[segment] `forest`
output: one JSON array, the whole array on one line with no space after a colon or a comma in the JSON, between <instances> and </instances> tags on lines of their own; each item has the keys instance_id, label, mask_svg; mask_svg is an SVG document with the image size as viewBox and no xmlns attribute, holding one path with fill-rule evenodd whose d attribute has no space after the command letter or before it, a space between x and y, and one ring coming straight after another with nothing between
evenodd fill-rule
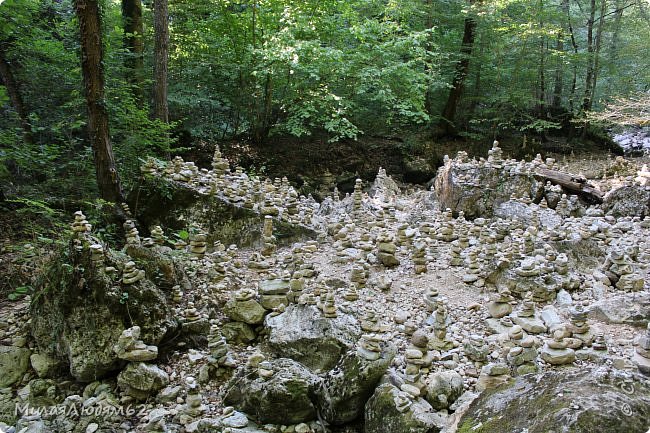
<instances>
[{"instance_id":1,"label":"forest","mask_svg":"<svg viewBox=\"0 0 650 433\"><path fill-rule=\"evenodd\" d=\"M650 4L644 0L435 1L431 0L274 1L245 2L229 1L67 1L5 0L0 7L0 173L4 197L42 200L64 190L69 198L117 197L104 191L98 194L94 175L93 146L112 148L121 189L129 189L145 156L165 157L205 149L219 142L226 153L236 154L242 145L266 148L281 147L285 138L306 142L316 137L334 146L341 141L373 142L373 138L399 138L398 151L427 153L440 140L451 138L469 143L522 135L541 140L553 135L579 139L589 133L603 135L604 127L589 123L587 113L598 112L617 100L646 95L650 81ZM97 55L95 66L81 62L84 47Z\"/></svg>"},{"instance_id":2,"label":"forest","mask_svg":"<svg viewBox=\"0 0 650 433\"><path fill-rule=\"evenodd\" d=\"M0 0L0 433L520 433L524 432L649 433L650 415L650 0Z\"/></svg>"}]
</instances>

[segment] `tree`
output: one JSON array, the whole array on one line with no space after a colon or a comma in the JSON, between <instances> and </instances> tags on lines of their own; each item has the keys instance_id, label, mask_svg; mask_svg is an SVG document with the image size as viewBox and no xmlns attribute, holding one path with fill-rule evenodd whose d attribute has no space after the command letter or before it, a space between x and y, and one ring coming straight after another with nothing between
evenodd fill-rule
<instances>
[{"instance_id":1,"label":"tree","mask_svg":"<svg viewBox=\"0 0 650 433\"><path fill-rule=\"evenodd\" d=\"M167 0L154 0L154 78L153 101L153 114L155 118L167 123L169 122L169 118L167 92L168 85L167 81L168 69L168 48L169 42L168 19L168 4Z\"/></svg>"},{"instance_id":2,"label":"tree","mask_svg":"<svg viewBox=\"0 0 650 433\"><path fill-rule=\"evenodd\" d=\"M469 69L471 55L475 38L475 33L477 24L475 18L470 15L465 18L464 23L463 38L460 50L460 58L457 63L451 88L448 98L442 113L442 129L445 135L453 135L457 132L454 123L457 108L463 91L464 85ZM470 7L474 2L474 0L469 0Z\"/></svg>"},{"instance_id":3,"label":"tree","mask_svg":"<svg viewBox=\"0 0 650 433\"><path fill-rule=\"evenodd\" d=\"M75 0L75 8L79 26L79 33L81 45L81 65L88 116L88 132L93 151L97 182L101 199L116 203L124 201L118 172L116 168L109 132L108 116L104 94L104 79L101 13L98 0Z\"/></svg>"},{"instance_id":4,"label":"tree","mask_svg":"<svg viewBox=\"0 0 650 433\"><path fill-rule=\"evenodd\" d=\"M143 106L144 96L144 50L143 31L142 8L141 0L122 0L122 13L124 29L124 46L127 52L127 56L125 60L125 66L128 72L127 79L132 88L132 91L139 106Z\"/></svg>"},{"instance_id":5,"label":"tree","mask_svg":"<svg viewBox=\"0 0 650 433\"><path fill-rule=\"evenodd\" d=\"M3 49L0 45L0 78L1 78L14 109L19 117L21 125L23 129L23 138L26 144L33 144L32 130L19 88L19 86L14 76L11 65L7 60Z\"/></svg>"}]
</instances>

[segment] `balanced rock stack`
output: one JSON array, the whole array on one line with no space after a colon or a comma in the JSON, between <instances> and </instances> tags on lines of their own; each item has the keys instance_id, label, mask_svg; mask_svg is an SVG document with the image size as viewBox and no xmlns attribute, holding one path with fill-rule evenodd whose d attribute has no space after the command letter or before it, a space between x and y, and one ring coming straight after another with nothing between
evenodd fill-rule
<instances>
[{"instance_id":1,"label":"balanced rock stack","mask_svg":"<svg viewBox=\"0 0 650 433\"><path fill-rule=\"evenodd\" d=\"M276 278L278 279L261 280L258 286L258 290L260 297L260 302L261 306L268 310L272 310L282 305L288 306L289 302L288 295L290 291L290 280Z\"/></svg>"},{"instance_id":2,"label":"balanced rock stack","mask_svg":"<svg viewBox=\"0 0 650 433\"><path fill-rule=\"evenodd\" d=\"M220 150L218 144L215 148L212 164L213 172L216 177L223 177L225 173L229 170L229 162L224 158L223 158Z\"/></svg>"},{"instance_id":3,"label":"balanced rock stack","mask_svg":"<svg viewBox=\"0 0 650 433\"><path fill-rule=\"evenodd\" d=\"M145 271L137 269L135 263L132 261L128 261L124 266L122 281L123 284L133 284L144 279L145 275Z\"/></svg>"},{"instance_id":4,"label":"balanced rock stack","mask_svg":"<svg viewBox=\"0 0 650 433\"><path fill-rule=\"evenodd\" d=\"M387 267L394 267L399 265L400 261L395 256L397 248L395 244L390 236L386 234L383 234L377 238L377 246L378 250L377 257L382 264Z\"/></svg>"},{"instance_id":5,"label":"balanced rock stack","mask_svg":"<svg viewBox=\"0 0 650 433\"><path fill-rule=\"evenodd\" d=\"M126 237L126 245L140 245L140 240L139 233L133 220L126 220L123 225Z\"/></svg>"},{"instance_id":6,"label":"balanced rock stack","mask_svg":"<svg viewBox=\"0 0 650 433\"><path fill-rule=\"evenodd\" d=\"M261 252L263 256L268 257L272 255L275 251L277 247L276 244L276 239L273 233L273 220L271 215L265 215L262 236L262 240L263 244Z\"/></svg>"},{"instance_id":7,"label":"balanced rock stack","mask_svg":"<svg viewBox=\"0 0 650 433\"><path fill-rule=\"evenodd\" d=\"M492 318L500 318L509 315L512 311L512 307L511 303L514 299L511 294L509 290L504 289L491 296L491 301L487 304L487 308L489 313Z\"/></svg>"},{"instance_id":8,"label":"balanced rock stack","mask_svg":"<svg viewBox=\"0 0 650 433\"><path fill-rule=\"evenodd\" d=\"M91 256L90 258L92 262L98 263L103 261L104 257L104 250L102 245L100 244L93 244L89 246L90 250Z\"/></svg>"},{"instance_id":9,"label":"balanced rock stack","mask_svg":"<svg viewBox=\"0 0 650 433\"><path fill-rule=\"evenodd\" d=\"M78 211L74 213L74 221L71 226L74 233L77 237L79 237L91 231L92 225L88 223L85 216L82 211Z\"/></svg>"},{"instance_id":10,"label":"balanced rock stack","mask_svg":"<svg viewBox=\"0 0 650 433\"><path fill-rule=\"evenodd\" d=\"M159 246L163 246L165 242L165 240L164 233L162 229L158 224L151 229L151 236L155 244Z\"/></svg>"},{"instance_id":11,"label":"balanced rock stack","mask_svg":"<svg viewBox=\"0 0 650 433\"><path fill-rule=\"evenodd\" d=\"M190 239L190 243L189 250L192 255L197 258L203 258L206 252L207 248L207 235L203 233L198 232L194 232Z\"/></svg>"},{"instance_id":12,"label":"balanced rock stack","mask_svg":"<svg viewBox=\"0 0 650 433\"><path fill-rule=\"evenodd\" d=\"M117 343L113 346L113 350L120 359L137 362L144 361L149 361L155 359L158 355L158 348L153 345L146 345L140 338L141 330L139 326L134 326L124 330L120 336Z\"/></svg>"},{"instance_id":13,"label":"balanced rock stack","mask_svg":"<svg viewBox=\"0 0 650 433\"><path fill-rule=\"evenodd\" d=\"M363 334L359 340L357 347L357 353L363 358L369 361L373 361L378 360L381 356L381 344L382 340L378 334Z\"/></svg>"},{"instance_id":14,"label":"balanced rock stack","mask_svg":"<svg viewBox=\"0 0 650 433\"><path fill-rule=\"evenodd\" d=\"M575 351L568 347L568 343L565 341L566 331L563 329L558 329L553 332L553 336L552 340L547 340L541 352L541 358L547 363L553 365L559 365L570 364L574 362L576 358Z\"/></svg>"}]
</instances>

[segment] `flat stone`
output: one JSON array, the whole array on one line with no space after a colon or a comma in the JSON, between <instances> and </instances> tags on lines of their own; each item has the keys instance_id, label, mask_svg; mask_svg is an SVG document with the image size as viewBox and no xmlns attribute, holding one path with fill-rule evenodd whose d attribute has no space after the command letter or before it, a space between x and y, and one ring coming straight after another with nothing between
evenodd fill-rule
<instances>
[{"instance_id":1,"label":"flat stone","mask_svg":"<svg viewBox=\"0 0 650 433\"><path fill-rule=\"evenodd\" d=\"M538 318L534 317L523 317L513 316L512 319L515 324L520 326L525 331L532 334L540 334L546 332L546 327L542 320Z\"/></svg>"}]
</instances>

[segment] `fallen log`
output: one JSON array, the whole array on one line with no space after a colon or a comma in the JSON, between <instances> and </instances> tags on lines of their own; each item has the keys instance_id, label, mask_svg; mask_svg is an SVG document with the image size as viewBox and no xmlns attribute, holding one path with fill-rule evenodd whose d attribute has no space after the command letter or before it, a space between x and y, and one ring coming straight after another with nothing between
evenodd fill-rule
<instances>
[{"instance_id":1,"label":"fallen log","mask_svg":"<svg viewBox=\"0 0 650 433\"><path fill-rule=\"evenodd\" d=\"M535 172L535 177L536 177L560 186L570 193L577 194L589 202L596 203L602 203L603 199L604 193L592 185L588 183L584 177L549 169L537 168Z\"/></svg>"}]
</instances>

